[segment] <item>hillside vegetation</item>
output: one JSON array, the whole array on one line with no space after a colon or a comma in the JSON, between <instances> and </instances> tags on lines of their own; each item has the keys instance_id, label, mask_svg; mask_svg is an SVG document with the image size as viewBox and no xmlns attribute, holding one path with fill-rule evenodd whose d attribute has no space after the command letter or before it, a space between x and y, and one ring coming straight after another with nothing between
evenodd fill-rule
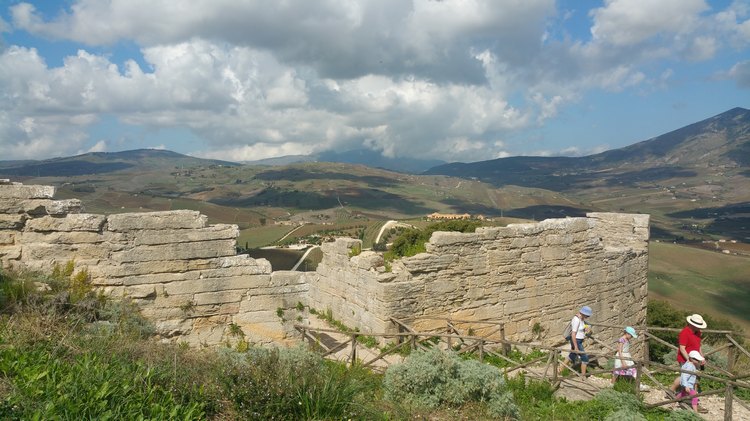
<instances>
[{"instance_id":1,"label":"hillside vegetation","mask_svg":"<svg viewBox=\"0 0 750 421\"><path fill-rule=\"evenodd\" d=\"M403 364L392 366L383 377L357 366L348 368L336 362L327 361L303 349L259 349L246 342L239 328L233 332L233 340L221 349L191 349L180 344L165 344L152 337L149 324L126 302L112 302L91 290L85 272L73 273L72 264L54 269L52 276L0 272L0 419L122 419L243 420L252 419L329 420L352 419L387 420L440 419L544 419L567 420L590 419L621 419L678 420L686 414L645 409L639 398L629 393L607 389L588 402L570 402L556 399L549 384L528 380L521 376L506 380L496 367L435 350L413 353Z\"/></svg>"}]
</instances>

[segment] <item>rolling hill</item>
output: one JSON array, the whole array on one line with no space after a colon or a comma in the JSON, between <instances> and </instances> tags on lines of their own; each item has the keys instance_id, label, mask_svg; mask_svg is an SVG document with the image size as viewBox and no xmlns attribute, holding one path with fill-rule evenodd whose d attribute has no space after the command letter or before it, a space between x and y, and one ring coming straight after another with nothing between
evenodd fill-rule
<instances>
[{"instance_id":1,"label":"rolling hill","mask_svg":"<svg viewBox=\"0 0 750 421\"><path fill-rule=\"evenodd\" d=\"M436 174L480 180L498 186L517 185L561 192L593 207L616 211L651 213L656 235L668 238L725 236L746 241L750 239L750 214L747 210L750 206L750 109L735 108L726 112L657 137L622 148L584 157L513 157L470 163L453 163L431 168L424 174Z\"/></svg>"}]
</instances>

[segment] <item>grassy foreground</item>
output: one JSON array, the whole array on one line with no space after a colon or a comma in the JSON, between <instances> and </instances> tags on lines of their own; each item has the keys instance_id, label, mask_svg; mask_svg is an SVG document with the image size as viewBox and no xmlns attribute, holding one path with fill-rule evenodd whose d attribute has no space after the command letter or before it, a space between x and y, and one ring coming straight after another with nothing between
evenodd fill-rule
<instances>
[{"instance_id":1,"label":"grassy foreground","mask_svg":"<svg viewBox=\"0 0 750 421\"><path fill-rule=\"evenodd\" d=\"M435 350L414 353L402 364L391 367L383 376L356 366L352 368L325 360L303 349L261 349L240 341L245 346L198 349L155 341L150 326L128 302L112 302L95 293L88 284L86 272L73 274L72 265L55 269L52 276L0 272L0 419L86 419L109 420L131 419L234 420L442 420L453 419L480 420L570 420L587 419L608 420L631 419L664 420L691 419L689 414L645 409L637 396L608 389L589 402L570 402L554 398L550 385L518 377L505 380L500 370L486 363Z\"/></svg>"}]
</instances>

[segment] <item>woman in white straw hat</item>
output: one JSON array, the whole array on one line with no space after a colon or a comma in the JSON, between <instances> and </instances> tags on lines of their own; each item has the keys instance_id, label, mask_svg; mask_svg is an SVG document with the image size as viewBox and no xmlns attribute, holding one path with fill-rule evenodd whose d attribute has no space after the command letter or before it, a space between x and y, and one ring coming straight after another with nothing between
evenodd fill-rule
<instances>
[{"instance_id":1,"label":"woman in white straw hat","mask_svg":"<svg viewBox=\"0 0 750 421\"><path fill-rule=\"evenodd\" d=\"M678 346L677 359L680 366L691 359L689 355L691 351L695 351L703 357L701 349L702 329L707 328L707 324L701 315L697 314L693 314L686 317L687 324L678 335ZM672 393L676 392L680 385L680 377L678 376L673 383L671 388ZM705 363L705 358L699 361L702 367Z\"/></svg>"}]
</instances>

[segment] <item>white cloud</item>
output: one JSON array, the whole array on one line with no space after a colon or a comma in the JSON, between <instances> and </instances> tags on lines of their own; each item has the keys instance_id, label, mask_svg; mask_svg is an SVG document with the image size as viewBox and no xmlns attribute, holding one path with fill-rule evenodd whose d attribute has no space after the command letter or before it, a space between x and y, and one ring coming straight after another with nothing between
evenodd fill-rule
<instances>
[{"instance_id":1,"label":"white cloud","mask_svg":"<svg viewBox=\"0 0 750 421\"><path fill-rule=\"evenodd\" d=\"M303 154L327 149L368 147L389 156L417 156L454 160L472 160L527 151L528 145L496 140L514 139L513 134L556 117L568 104L582 100L590 90L620 91L667 85L683 59L707 60L731 42L736 47L750 31L746 10L736 3L724 10L709 11L703 0L609 0L591 12L592 40L558 36L556 25L572 20L573 12L557 12L554 0L440 0L336 0L275 2L223 0L196 0L188 3L160 0L76 0L49 21L30 4L21 2L10 7L13 28L55 40L80 42L105 50L122 42L138 45L144 66L134 59L116 63L107 53L95 54L85 47L51 68L36 49L13 45L0 52L0 144L10 157L58 154L86 149L87 131L106 114L122 123L146 129L183 128L205 143L195 154L222 159L259 159L282 154ZM742 82L743 67L739 65L726 75ZM667 70L657 64L664 59L675 60Z\"/></svg>"},{"instance_id":2,"label":"white cloud","mask_svg":"<svg viewBox=\"0 0 750 421\"><path fill-rule=\"evenodd\" d=\"M637 44L658 36L673 36L693 29L700 18L700 14L710 7L702 0L605 0L605 6L591 11L591 15L595 22L591 29L592 36L598 41L618 46L624 46Z\"/></svg>"},{"instance_id":3,"label":"white cloud","mask_svg":"<svg viewBox=\"0 0 750 421\"><path fill-rule=\"evenodd\" d=\"M736 64L726 73L726 77L733 79L736 83L738 87L747 89L750 88L750 60L746 60L748 61L743 61Z\"/></svg>"}]
</instances>

